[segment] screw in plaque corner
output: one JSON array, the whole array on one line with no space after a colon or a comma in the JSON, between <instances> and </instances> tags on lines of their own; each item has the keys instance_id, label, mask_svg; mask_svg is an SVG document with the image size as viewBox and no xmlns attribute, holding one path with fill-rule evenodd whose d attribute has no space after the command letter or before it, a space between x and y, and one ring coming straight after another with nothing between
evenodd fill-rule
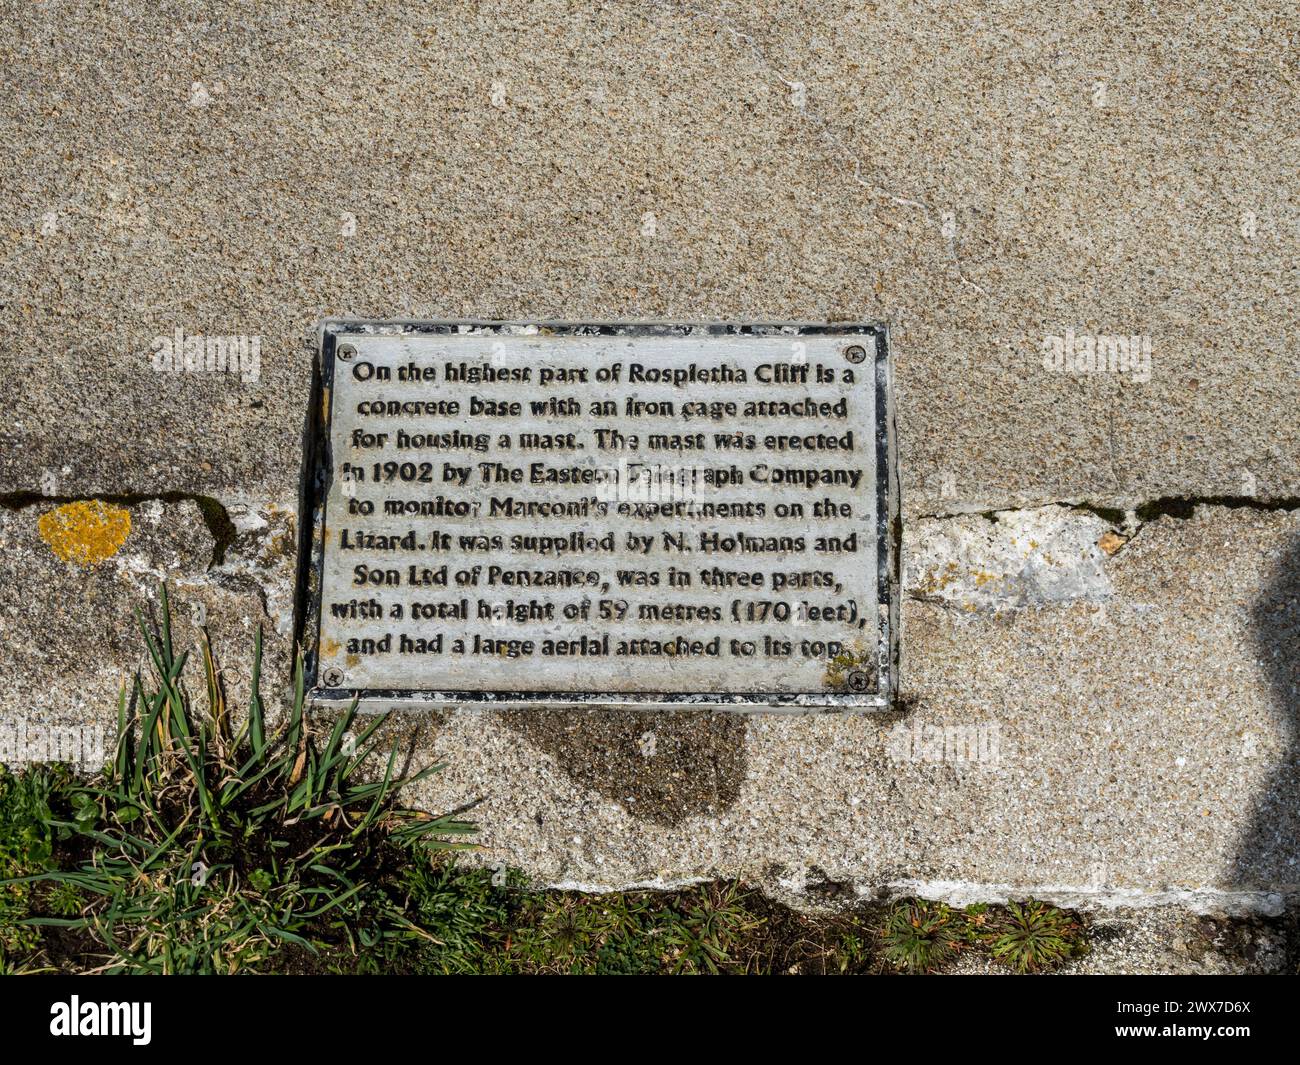
<instances>
[{"instance_id":1,"label":"screw in plaque corner","mask_svg":"<svg viewBox=\"0 0 1300 1065\"><path fill-rule=\"evenodd\" d=\"M357 349L352 344L343 344L338 346L336 353L338 359L345 361L351 360L357 353Z\"/></svg>"},{"instance_id":2,"label":"screw in plaque corner","mask_svg":"<svg viewBox=\"0 0 1300 1065\"><path fill-rule=\"evenodd\" d=\"M866 357L866 349L860 345L851 345L844 349L844 356L848 362L855 364L859 364L865 361Z\"/></svg>"},{"instance_id":3,"label":"screw in plaque corner","mask_svg":"<svg viewBox=\"0 0 1300 1065\"><path fill-rule=\"evenodd\" d=\"M345 678L344 672L340 669L336 667L331 667L326 669L322 672L321 679L323 683L326 687L337 688L343 685Z\"/></svg>"},{"instance_id":4,"label":"screw in plaque corner","mask_svg":"<svg viewBox=\"0 0 1300 1065\"><path fill-rule=\"evenodd\" d=\"M856 693L860 693L868 691L871 685L871 677L867 672L860 670L854 670L848 674L847 683L849 690Z\"/></svg>"}]
</instances>

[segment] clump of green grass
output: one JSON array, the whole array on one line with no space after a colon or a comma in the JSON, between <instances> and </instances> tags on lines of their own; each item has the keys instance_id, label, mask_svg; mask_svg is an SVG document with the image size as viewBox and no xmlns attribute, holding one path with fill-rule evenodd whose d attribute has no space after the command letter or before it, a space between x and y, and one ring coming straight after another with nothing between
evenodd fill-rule
<instances>
[{"instance_id":1,"label":"clump of green grass","mask_svg":"<svg viewBox=\"0 0 1300 1065\"><path fill-rule=\"evenodd\" d=\"M635 892L586 895L575 893L534 893L527 896L518 914L507 951L512 970L520 972L612 975L627 974L712 974L746 971L766 919L751 906L753 896L734 882L721 882L673 893Z\"/></svg>"},{"instance_id":2,"label":"clump of green grass","mask_svg":"<svg viewBox=\"0 0 1300 1065\"><path fill-rule=\"evenodd\" d=\"M17 776L0 765L0 882L0 936L0 972L30 971L14 959L31 957L39 949L40 931L27 922L39 902L39 887L26 878L55 868L54 847L59 834L52 825L55 819L53 807L72 777L66 766L42 766ZM59 890L46 893L50 904L64 914L74 912L78 899L75 890Z\"/></svg>"},{"instance_id":3,"label":"clump of green grass","mask_svg":"<svg viewBox=\"0 0 1300 1065\"><path fill-rule=\"evenodd\" d=\"M941 903L913 899L896 902L886 914L880 937L884 962L896 970L913 973L932 972L955 960L964 951L982 953L1021 972L1037 972L1053 968L1087 951L1086 929L1076 916L1039 901L1013 902L1002 908L980 903L958 910Z\"/></svg>"},{"instance_id":4,"label":"clump of green grass","mask_svg":"<svg viewBox=\"0 0 1300 1065\"><path fill-rule=\"evenodd\" d=\"M1010 902L994 925L993 937L988 949L993 957L1023 973L1049 969L1085 952L1086 946L1081 925L1072 915L1039 901L1030 900L1023 903Z\"/></svg>"},{"instance_id":5,"label":"clump of green grass","mask_svg":"<svg viewBox=\"0 0 1300 1065\"><path fill-rule=\"evenodd\" d=\"M885 961L896 969L911 973L928 973L951 961L962 947L962 931L950 907L942 903L915 899L897 902L887 913L881 933L882 954Z\"/></svg>"},{"instance_id":6,"label":"clump of green grass","mask_svg":"<svg viewBox=\"0 0 1300 1065\"><path fill-rule=\"evenodd\" d=\"M631 975L636 974L713 974L763 971L766 917L759 909L760 897L731 882L712 883L676 892L637 891L602 894L529 890L517 873L469 868L444 858L430 863L413 863L400 873L390 891L425 936L398 941L354 959L335 959L330 971L360 972Z\"/></svg>"},{"instance_id":7,"label":"clump of green grass","mask_svg":"<svg viewBox=\"0 0 1300 1065\"><path fill-rule=\"evenodd\" d=\"M307 719L301 664L295 672L293 700L281 727L271 734L260 694L261 636L254 643L250 705L242 727L235 731L211 647L201 642L206 709L194 706L182 681L187 655L174 653L165 588L158 631L140 623L153 670L118 701L118 739L110 766L89 782L79 784L66 766L34 766L17 776L0 769L0 973L62 970L142 973L327 972L651 974L925 972L940 970L964 951L981 952L1026 973L1046 970L1086 950L1085 930L1077 917L1037 901L956 909L935 901L902 900L885 909L859 905L832 915L797 914L730 880L669 892L576 893L527 890L520 874L467 867L450 854L471 826L452 815L435 817L399 805L398 789L441 767L405 779L395 773L395 750L383 763L376 734L385 718L373 718L349 741L358 716L354 707L319 729Z\"/></svg>"},{"instance_id":8,"label":"clump of green grass","mask_svg":"<svg viewBox=\"0 0 1300 1065\"><path fill-rule=\"evenodd\" d=\"M758 930L763 923L762 919L748 912L745 906L746 895L736 883L729 883L701 892L666 931L665 940L670 947L671 971L678 973L703 973L716 974L731 961L732 952L749 934Z\"/></svg>"},{"instance_id":9,"label":"clump of green grass","mask_svg":"<svg viewBox=\"0 0 1300 1065\"><path fill-rule=\"evenodd\" d=\"M42 811L44 830L64 836L78 857L68 868L36 872L15 883L48 885L53 913L22 919L21 926L65 928L89 938L103 972L168 973L230 973L258 968L290 947L306 954L358 955L429 935L411 921L381 883L387 869L408 856L444 849L473 826L449 816L435 817L398 805L399 788L441 768L434 765L408 780L395 774L395 748L378 780L362 776L362 765L377 752L372 737L385 718L373 718L350 743L344 740L356 722L356 705L340 715L326 736L317 735L305 716L302 664L296 666L292 704L282 729L271 735L260 692L261 633L255 641L250 702L244 727L234 733L220 678L206 639L202 646L207 698L206 714L195 709L181 679L188 655L174 653L167 596L163 588L159 630L139 623L154 671L147 682L137 673L130 696L121 694L115 759L98 778L71 789L71 815L66 821ZM80 913L59 915L59 901L85 900Z\"/></svg>"},{"instance_id":10,"label":"clump of green grass","mask_svg":"<svg viewBox=\"0 0 1300 1065\"><path fill-rule=\"evenodd\" d=\"M824 971L840 975L847 975L862 972L871 959L871 936L861 919L850 915L839 922L826 953L829 965Z\"/></svg>"},{"instance_id":11,"label":"clump of green grass","mask_svg":"<svg viewBox=\"0 0 1300 1065\"><path fill-rule=\"evenodd\" d=\"M467 867L445 859L411 861L394 874L389 889L390 896L422 934L390 943L384 956L368 951L349 972L403 972L436 975L502 974L513 971L506 950L522 897L522 878L516 873Z\"/></svg>"}]
</instances>

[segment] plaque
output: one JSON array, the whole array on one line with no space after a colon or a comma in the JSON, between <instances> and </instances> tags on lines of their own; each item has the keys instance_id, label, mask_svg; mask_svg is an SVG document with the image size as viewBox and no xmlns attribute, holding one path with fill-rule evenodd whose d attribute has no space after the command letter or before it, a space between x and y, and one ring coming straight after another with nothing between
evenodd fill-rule
<instances>
[{"instance_id":1,"label":"plaque","mask_svg":"<svg viewBox=\"0 0 1300 1065\"><path fill-rule=\"evenodd\" d=\"M318 390L308 435L300 634L313 702L381 708L415 705L588 705L834 711L891 707L897 672L897 500L887 335L880 325L375 322L330 320L320 329Z\"/></svg>"}]
</instances>

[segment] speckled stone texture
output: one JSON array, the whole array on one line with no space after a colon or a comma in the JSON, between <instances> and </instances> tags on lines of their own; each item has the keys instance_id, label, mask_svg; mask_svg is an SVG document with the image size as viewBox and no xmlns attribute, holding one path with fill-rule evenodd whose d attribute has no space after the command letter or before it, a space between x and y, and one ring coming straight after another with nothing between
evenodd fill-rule
<instances>
[{"instance_id":1,"label":"speckled stone texture","mask_svg":"<svg viewBox=\"0 0 1300 1065\"><path fill-rule=\"evenodd\" d=\"M557 716L523 725L519 717L465 711L448 715L423 748L449 765L429 789L430 801L444 806L478 796L488 855L565 883L673 882L698 875L757 874L798 889L827 879L965 897L963 883L1078 902L1093 894L1115 900L1161 899L1199 906L1198 891L1257 892L1266 909L1297 882L1295 691L1300 684L1300 516L1210 507L1187 519L1161 518L1148 524L1107 565L1115 593L1107 602L1005 612L968 612L909 597L905 605L908 692L916 701L903 719L763 716L704 738L686 716ZM633 746L633 736L654 754L591 759L590 750ZM675 803L664 803L670 779L682 782Z\"/></svg>"},{"instance_id":2,"label":"speckled stone texture","mask_svg":"<svg viewBox=\"0 0 1300 1065\"><path fill-rule=\"evenodd\" d=\"M424 722L416 745L450 762L428 797L449 804L483 795L484 860L514 862L541 879L603 885L732 873L797 888L831 875L864 886L929 884L934 892L1037 890L1186 901L1209 889L1277 894L1297 882L1294 634L1300 391L1293 323L1297 281L1297 16L1291 3L1070 5L939 3L488 3L459 6L82 3L0 1L0 488L6 543L0 711L44 714L52 704L112 707L119 676L138 659L124 608L147 599L160 572L188 581L231 635L263 622L283 663L293 618L293 536L314 324L325 316L616 319L885 320L895 352L904 516L911 523L965 512L1087 502L1115 534L1087 595L986 611L973 599L909 597L903 609L907 736L885 718L638 719L458 712ZM133 508L161 502L162 525L90 571L55 559L29 526L53 502L106 496ZM179 327L187 334L260 337L259 374L154 372L151 350ZM1043 356L1065 337L1091 353L1116 336L1150 348L1150 373L1052 369ZM1251 505L1201 507L1192 518L1120 519L1109 512L1177 496Z\"/></svg>"},{"instance_id":3,"label":"speckled stone texture","mask_svg":"<svg viewBox=\"0 0 1300 1065\"><path fill-rule=\"evenodd\" d=\"M90 566L62 560L52 548L40 519L58 510L58 504L40 500L0 510L0 648L4 685L0 695L0 725L49 723L72 726L115 725L118 691L135 668L148 669L148 658L136 619L137 610L155 631L161 619L160 583L166 581L171 595L173 633L176 649L189 651L191 663L186 674L193 692L203 691L202 657L197 641L200 628L207 630L232 707L246 707L253 635L258 624L268 632L266 667L269 675L286 675L286 643L268 612L263 576L285 550L282 519L278 540L272 523L261 519L234 532L228 545L193 501L152 499L112 508L127 517L130 532L106 560ZM268 703L280 704L279 685L268 693Z\"/></svg>"},{"instance_id":4,"label":"speckled stone texture","mask_svg":"<svg viewBox=\"0 0 1300 1065\"><path fill-rule=\"evenodd\" d=\"M303 336L322 315L529 318L879 319L890 322L898 363L905 504L911 513L1081 498L1240 494L1247 474L1265 497L1299 496L1300 390L1287 307L1296 295L1296 16L1290 3L1143 5L804 4L502 3L421 10L406 5L86 4L5 2L0 118L2 136L4 404L21 449L4 448L2 486L35 491L49 469L64 493L181 491L283 497L296 483L309 360ZM263 370L256 387L203 375L154 375L147 358L151 341L179 326L190 333L263 336ZM1152 381L1046 372L1041 343L1066 331L1152 338Z\"/></svg>"}]
</instances>

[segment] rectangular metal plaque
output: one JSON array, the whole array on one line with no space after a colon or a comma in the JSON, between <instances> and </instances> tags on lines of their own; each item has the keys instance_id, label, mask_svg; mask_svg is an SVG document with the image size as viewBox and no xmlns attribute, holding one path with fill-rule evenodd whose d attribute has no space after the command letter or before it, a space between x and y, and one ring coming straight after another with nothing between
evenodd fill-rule
<instances>
[{"instance_id":1,"label":"rectangular metal plaque","mask_svg":"<svg viewBox=\"0 0 1300 1065\"><path fill-rule=\"evenodd\" d=\"M894 487L889 372L885 333L877 326L328 322L321 328L319 401L306 481L313 522L302 634L314 701L383 703L594 704L826 710L888 707L896 675Z\"/></svg>"}]
</instances>

